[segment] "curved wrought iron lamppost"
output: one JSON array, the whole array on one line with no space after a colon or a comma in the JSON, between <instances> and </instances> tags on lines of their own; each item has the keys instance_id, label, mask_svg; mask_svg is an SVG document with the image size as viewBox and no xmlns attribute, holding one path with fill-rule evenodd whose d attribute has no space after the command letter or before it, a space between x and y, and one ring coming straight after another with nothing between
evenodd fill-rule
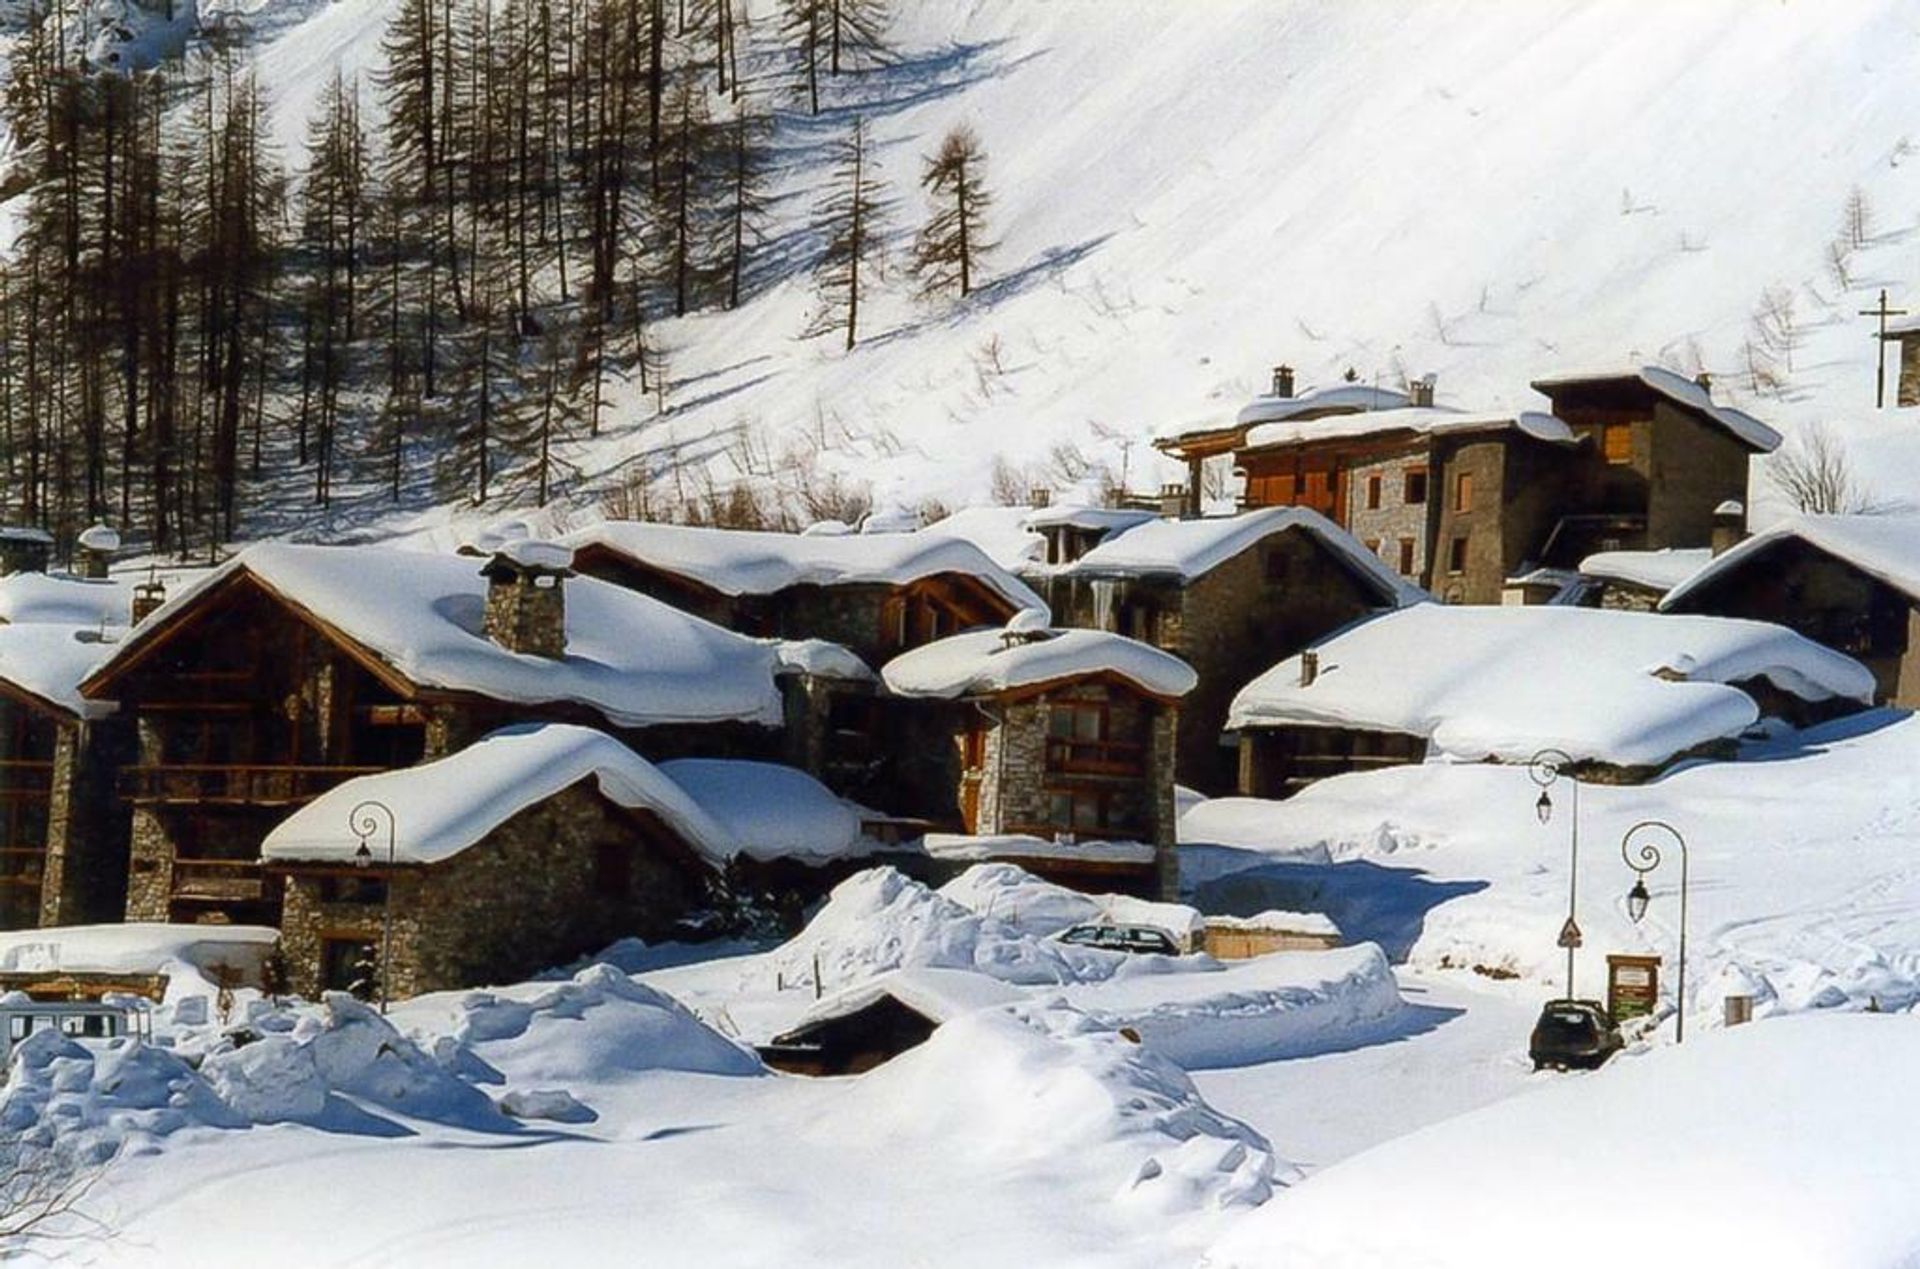
<instances>
[{"instance_id":1,"label":"curved wrought iron lamppost","mask_svg":"<svg viewBox=\"0 0 1920 1269\"><path fill-rule=\"evenodd\" d=\"M1661 864L1663 857L1658 838L1663 835L1678 851L1680 862L1680 919L1677 960L1676 1008L1676 1044L1684 1042L1684 1025L1688 904L1689 858L1686 840L1676 829L1663 821L1650 820L1637 823L1623 835L1621 846L1623 859L1637 875L1626 901L1628 915L1637 924L1644 919L1650 903L1650 895L1645 884L1645 876Z\"/></svg>"},{"instance_id":2,"label":"curved wrought iron lamppost","mask_svg":"<svg viewBox=\"0 0 1920 1269\"><path fill-rule=\"evenodd\" d=\"M369 868L374 860L367 840L384 824L386 831L386 852L387 874L383 881L383 905L378 987L378 1006L381 1014L385 1016L388 1006L388 986L391 922L391 887L396 859L397 826L394 812L385 803L375 800L366 800L356 805L349 813L349 828L360 840L354 856L356 868Z\"/></svg>"},{"instance_id":3,"label":"curved wrought iron lamppost","mask_svg":"<svg viewBox=\"0 0 1920 1269\"><path fill-rule=\"evenodd\" d=\"M1528 763L1529 776L1542 789L1534 807L1542 826L1551 820L1554 806L1550 793L1552 787L1564 776L1572 785L1570 813L1570 843L1568 923L1575 923L1577 887L1579 788L1581 783L1569 772L1574 760L1565 752L1556 748L1548 748L1535 753ZM1574 999L1575 948L1568 946L1567 950L1567 975L1566 998Z\"/></svg>"}]
</instances>

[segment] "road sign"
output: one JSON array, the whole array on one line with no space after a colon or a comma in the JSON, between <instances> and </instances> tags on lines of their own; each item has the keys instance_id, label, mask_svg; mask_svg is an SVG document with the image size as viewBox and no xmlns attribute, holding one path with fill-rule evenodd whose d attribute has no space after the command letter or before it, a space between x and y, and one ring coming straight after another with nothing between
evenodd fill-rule
<instances>
[{"instance_id":1,"label":"road sign","mask_svg":"<svg viewBox=\"0 0 1920 1269\"><path fill-rule=\"evenodd\" d=\"M1569 916L1562 928L1557 941L1560 948L1571 950L1580 948L1583 942L1582 933L1573 917Z\"/></svg>"}]
</instances>

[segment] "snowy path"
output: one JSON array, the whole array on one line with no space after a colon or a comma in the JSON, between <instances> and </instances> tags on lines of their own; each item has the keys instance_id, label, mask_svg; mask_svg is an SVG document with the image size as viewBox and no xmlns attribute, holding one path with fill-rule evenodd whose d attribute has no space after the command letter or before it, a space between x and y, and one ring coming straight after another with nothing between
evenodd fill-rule
<instances>
[{"instance_id":1,"label":"snowy path","mask_svg":"<svg viewBox=\"0 0 1920 1269\"><path fill-rule=\"evenodd\" d=\"M1405 1017L1355 1039L1353 1045L1318 1055L1239 1068L1196 1072L1193 1080L1213 1106L1258 1128L1304 1169L1315 1170L1387 1140L1564 1076L1533 1075L1524 1051L1537 1006L1532 994L1520 991L1481 991L1448 978L1428 979L1401 972L1400 990L1409 1003Z\"/></svg>"}]
</instances>

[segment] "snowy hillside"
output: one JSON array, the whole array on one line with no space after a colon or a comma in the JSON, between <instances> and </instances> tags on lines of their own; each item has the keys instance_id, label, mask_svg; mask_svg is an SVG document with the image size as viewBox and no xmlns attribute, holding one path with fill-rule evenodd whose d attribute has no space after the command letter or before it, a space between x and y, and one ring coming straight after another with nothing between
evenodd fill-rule
<instances>
[{"instance_id":1,"label":"snowy hillside","mask_svg":"<svg viewBox=\"0 0 1920 1269\"><path fill-rule=\"evenodd\" d=\"M1437 372L1442 400L1470 406L1539 406L1526 381L1549 371L1647 360L1715 372L1719 392L1778 424L1831 420L1882 471L1912 451L1904 413L1872 414L1872 342L1860 310L1884 284L1898 306L1911 279L1899 256L1920 215L1920 163L1910 135L1920 95L1920 17L1899 5L1541 3L1465 7L1444 3L1315 4L1220 0L1205 5L973 3L899 5L896 66L834 83L821 117L782 119L795 151L832 137L857 113L872 121L899 208L900 249L925 210L914 183L920 159L949 125L972 122L988 148L999 245L984 290L960 308L916 305L903 270L887 279L856 351L796 338L813 303L805 276L791 270L737 313L693 315L662 328L675 384L665 416L629 391L616 428L575 455L584 470L568 497L677 458L712 463L717 482L774 469L787 454L874 485L881 506L984 497L995 458L1037 468L1064 442L1148 490L1169 474L1140 442L1160 425L1228 412L1285 359L1311 384L1353 367L1366 380ZM342 0L255 14L266 81L279 96L278 133L290 153L329 65L365 74L375 67L387 0ZM775 242L791 242L812 201L818 166L794 166L776 209ZM787 81L767 4L754 11L755 91L776 95ZM1847 255L1845 289L1827 260L1855 185L1871 213L1867 245ZM1777 296L1767 341L1754 329L1767 290ZM454 513L437 510L387 527L425 528ZM1791 296L1791 336L1780 331L1778 297ZM1754 392L1753 361L1779 384Z\"/></svg>"}]
</instances>

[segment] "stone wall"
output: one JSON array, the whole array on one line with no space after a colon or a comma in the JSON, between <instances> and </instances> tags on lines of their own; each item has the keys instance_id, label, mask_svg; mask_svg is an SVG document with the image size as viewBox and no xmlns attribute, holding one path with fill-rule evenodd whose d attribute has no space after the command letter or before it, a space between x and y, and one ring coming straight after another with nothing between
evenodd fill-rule
<instances>
[{"instance_id":1,"label":"stone wall","mask_svg":"<svg viewBox=\"0 0 1920 1269\"><path fill-rule=\"evenodd\" d=\"M497 558L484 569L489 581L482 624L487 637L508 651L554 658L565 654L566 632L564 578L546 570L527 570Z\"/></svg>"},{"instance_id":2,"label":"stone wall","mask_svg":"<svg viewBox=\"0 0 1920 1269\"><path fill-rule=\"evenodd\" d=\"M1663 401L1655 407L1646 548L1703 547L1711 545L1715 507L1728 499L1747 501L1750 451L1726 430Z\"/></svg>"},{"instance_id":3,"label":"stone wall","mask_svg":"<svg viewBox=\"0 0 1920 1269\"><path fill-rule=\"evenodd\" d=\"M164 922L170 919L174 853L173 836L159 810L149 806L138 806L132 811L130 827L129 869L125 918L129 922Z\"/></svg>"},{"instance_id":4,"label":"stone wall","mask_svg":"<svg viewBox=\"0 0 1920 1269\"><path fill-rule=\"evenodd\" d=\"M1411 471L1428 469L1428 456L1424 450L1354 466L1351 472L1347 494L1348 528L1354 536L1370 546L1389 568L1398 571L1401 560L1400 541L1406 538L1414 543L1412 570L1405 575L1418 584L1426 575L1429 562L1429 511L1438 495L1438 483L1430 471L1427 499L1420 503L1406 502L1406 478ZM1381 506L1375 510L1367 507L1367 492L1370 479L1378 475L1381 482Z\"/></svg>"},{"instance_id":5,"label":"stone wall","mask_svg":"<svg viewBox=\"0 0 1920 1269\"><path fill-rule=\"evenodd\" d=\"M1895 338L1899 348L1899 363L1896 404L1903 408L1920 405L1920 332L1905 332Z\"/></svg>"},{"instance_id":6,"label":"stone wall","mask_svg":"<svg viewBox=\"0 0 1920 1269\"><path fill-rule=\"evenodd\" d=\"M601 948L622 936L661 939L683 915L706 902L714 877L650 816L632 816L614 807L583 782L509 819L481 842L440 865L400 869L390 884L391 944L388 989L394 999L431 991L518 981ZM356 940L379 946L385 904L324 899L327 881L318 870L289 870L282 922L282 943L291 990L310 997L320 990L323 944L328 939ZM608 854L625 861L608 872Z\"/></svg>"},{"instance_id":7,"label":"stone wall","mask_svg":"<svg viewBox=\"0 0 1920 1269\"><path fill-rule=\"evenodd\" d=\"M134 756L134 729L123 719L113 718L62 725L57 743L48 830L48 852L37 921L44 926L113 922L124 918L127 900L130 819L127 805L116 797L114 786L117 771Z\"/></svg>"}]
</instances>

